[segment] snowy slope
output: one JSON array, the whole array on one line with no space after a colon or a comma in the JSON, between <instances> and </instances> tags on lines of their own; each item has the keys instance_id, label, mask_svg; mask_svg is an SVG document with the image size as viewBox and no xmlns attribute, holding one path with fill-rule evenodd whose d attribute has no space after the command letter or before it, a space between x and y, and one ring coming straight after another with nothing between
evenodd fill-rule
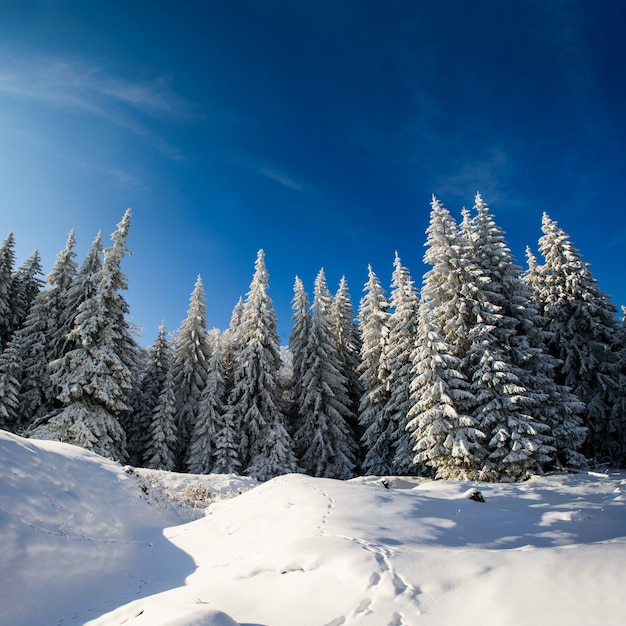
<instances>
[{"instance_id":1,"label":"snowy slope","mask_svg":"<svg viewBox=\"0 0 626 626\"><path fill-rule=\"evenodd\" d=\"M118 465L66 444L28 440L0 433L0 535L3 547L0 563L0 623L15 626L95 624L231 626L237 624L274 626L369 625L523 625L527 624L608 625L626 624L626 603L623 592L626 557L626 473L552 475L519 484L496 485L392 479L388 490L374 477L345 482L294 475L283 476L253 488L254 481L235 477L202 477L142 471L129 473ZM181 524L182 520L199 515L189 503L178 506L168 495L199 491L199 483L209 488L212 503L201 518ZM467 498L473 488L481 489L486 501L480 504Z\"/></svg>"}]
</instances>

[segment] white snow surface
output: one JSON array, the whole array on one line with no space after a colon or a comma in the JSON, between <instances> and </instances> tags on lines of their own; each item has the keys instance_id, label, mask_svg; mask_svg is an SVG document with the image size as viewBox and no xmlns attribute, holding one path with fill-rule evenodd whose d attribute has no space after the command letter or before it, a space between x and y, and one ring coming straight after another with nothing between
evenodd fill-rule
<instances>
[{"instance_id":1,"label":"white snow surface","mask_svg":"<svg viewBox=\"0 0 626 626\"><path fill-rule=\"evenodd\" d=\"M22 438L0 431L0 625L14 626L63 625L194 626L451 625L476 626L557 625L626 625L624 578L626 559L626 472L552 474L515 485L388 478L388 489L374 476L344 482L291 473L262 484L241 476L198 476L126 468L72 445ZM486 502L468 499L473 490L480 490Z\"/></svg>"}]
</instances>

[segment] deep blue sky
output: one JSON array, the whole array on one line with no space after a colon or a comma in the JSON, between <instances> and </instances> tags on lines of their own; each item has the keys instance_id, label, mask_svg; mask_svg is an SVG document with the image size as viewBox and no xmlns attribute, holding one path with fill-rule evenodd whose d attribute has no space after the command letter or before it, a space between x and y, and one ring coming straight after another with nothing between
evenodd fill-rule
<instances>
[{"instance_id":1,"label":"deep blue sky","mask_svg":"<svg viewBox=\"0 0 626 626\"><path fill-rule=\"evenodd\" d=\"M626 114L626 4L612 0L441 1L235 0L177 2L14 0L0 4L0 239L14 231L19 263L39 247L47 274L71 227L76 227L80 260L98 230L108 238L127 207L134 209L130 247L134 255L123 263L131 286L126 295L134 322L145 327L142 343L151 344L162 319L173 332L184 318L198 272L206 284L208 326L225 328L236 300L248 290L257 249L264 248L282 339L289 334L293 280L297 273L310 291L319 268L324 267L332 292L344 273L357 306L370 263L387 288L396 249L419 286L432 192L457 216L479 190L506 232L513 253L523 266L525 245L536 247L543 210L571 235L602 287L618 306L626 303Z\"/></svg>"}]
</instances>

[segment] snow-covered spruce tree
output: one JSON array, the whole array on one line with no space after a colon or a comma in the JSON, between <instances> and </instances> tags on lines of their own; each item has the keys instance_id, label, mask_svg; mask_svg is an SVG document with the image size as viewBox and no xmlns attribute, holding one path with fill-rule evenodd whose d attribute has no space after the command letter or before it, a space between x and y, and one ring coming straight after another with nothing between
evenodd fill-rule
<instances>
[{"instance_id":1,"label":"snow-covered spruce tree","mask_svg":"<svg viewBox=\"0 0 626 626\"><path fill-rule=\"evenodd\" d=\"M549 350L551 333L547 329L547 323L541 306L537 303L533 287L534 281L540 281L540 268L531 250L527 247L526 251L528 269L522 278L530 291L534 306L527 306L528 317L533 324L526 329L526 336L532 351L522 365L523 369L531 374L531 382L527 384L542 391L542 396L539 414L541 420L550 426L556 450L555 464L565 467L585 467L587 462L584 456L579 452L587 435L587 430L583 425L582 416L586 405L565 386L556 381L556 373L561 363Z\"/></svg>"},{"instance_id":2,"label":"snow-covered spruce tree","mask_svg":"<svg viewBox=\"0 0 626 626\"><path fill-rule=\"evenodd\" d=\"M42 290L44 281L40 277L42 273L41 259L38 251L36 250L13 275L11 289L12 316L10 334L12 334L22 326L26 319L34 299Z\"/></svg>"},{"instance_id":3,"label":"snow-covered spruce tree","mask_svg":"<svg viewBox=\"0 0 626 626\"><path fill-rule=\"evenodd\" d=\"M30 436L46 439L53 439L76 444L113 459L123 461L126 457L124 432L118 420L119 413L128 409L128 396L133 386L137 357L137 349L125 317L129 308L120 291L127 288L126 279L121 270L121 262L128 251L126 244L130 225L131 213L128 209L112 235L113 246L105 250L104 261L99 276L95 293L81 304L68 338L74 347L59 359L51 363L51 380L60 390L58 397L63 406L60 410L52 413L29 432Z\"/></svg>"},{"instance_id":4,"label":"snow-covered spruce tree","mask_svg":"<svg viewBox=\"0 0 626 626\"><path fill-rule=\"evenodd\" d=\"M460 358L468 351L468 334L473 322L473 304L474 294L480 289L475 283L475 278L466 249L468 244L467 237L462 235L456 222L449 212L434 195L431 204L430 224L427 230L426 250L423 258L424 264L432 266L424 275L421 296L430 311L430 319L440 330L443 338L451 347L454 355Z\"/></svg>"},{"instance_id":5,"label":"snow-covered spruce tree","mask_svg":"<svg viewBox=\"0 0 626 626\"><path fill-rule=\"evenodd\" d=\"M358 368L359 378L363 391L359 407L360 438L365 456L388 428L384 413L384 408L389 398L389 390L386 385L389 371L384 358L388 331L389 304L384 291L377 276L369 265L368 270L368 280L363 288L365 293L360 302L358 318L361 342L361 363ZM392 459L383 459L379 461L387 467Z\"/></svg>"},{"instance_id":6,"label":"snow-covered spruce tree","mask_svg":"<svg viewBox=\"0 0 626 626\"><path fill-rule=\"evenodd\" d=\"M158 336L148 352L145 364L140 374L138 383L131 393L129 402L131 409L125 413L121 421L126 433L126 446L130 465L141 466L148 447L151 426L155 418L154 412L163 391L168 373L171 367L171 350L166 332L165 324L163 322L159 328Z\"/></svg>"},{"instance_id":7,"label":"snow-covered spruce tree","mask_svg":"<svg viewBox=\"0 0 626 626\"><path fill-rule=\"evenodd\" d=\"M310 333L303 357L303 372L300 403L300 426L295 436L299 448L304 451L300 460L306 471L313 476L346 479L354 476L355 464L356 440L348 424L349 415L347 389L347 380L342 371L333 339L330 315L332 298L326 284L324 271L320 270L315 282Z\"/></svg>"},{"instance_id":8,"label":"snow-covered spruce tree","mask_svg":"<svg viewBox=\"0 0 626 626\"><path fill-rule=\"evenodd\" d=\"M82 262L78 271L70 283L64 303L64 307L61 313L60 324L56 329L51 339L54 351L59 354L64 354L75 346L70 337L71 332L74 326L74 322L82 304L95 296L102 276L102 258L104 250L101 233L98 232Z\"/></svg>"},{"instance_id":9,"label":"snow-covered spruce tree","mask_svg":"<svg viewBox=\"0 0 626 626\"><path fill-rule=\"evenodd\" d=\"M211 455L213 464L209 471L216 473L238 474L241 469L238 447L238 435L231 418L225 411L226 388L222 346L224 345L224 335L217 343L209 364L209 374L206 387L200 402L199 425L206 422L207 443L212 444ZM197 439L194 435L194 444Z\"/></svg>"},{"instance_id":10,"label":"snow-covered spruce tree","mask_svg":"<svg viewBox=\"0 0 626 626\"><path fill-rule=\"evenodd\" d=\"M355 312L351 299L346 278L342 277L332 302L330 311L331 329L339 361L339 367L346 377L347 383L348 408L350 412L348 423L352 431L356 434L359 430L358 419L360 399L363 394L358 371L361 361L360 355L361 345L359 330L355 318Z\"/></svg>"},{"instance_id":11,"label":"snow-covered spruce tree","mask_svg":"<svg viewBox=\"0 0 626 626\"><path fill-rule=\"evenodd\" d=\"M392 473L397 474L413 474L416 470L413 451L414 442L407 431L408 415L412 403L410 387L414 377L413 368L413 360L418 330L420 305L418 293L407 268L402 265L400 258L396 251L390 296L390 304L393 311L388 320L389 331L385 354L385 359L389 369L388 386L390 390L390 397L384 409L393 428L392 437L393 460Z\"/></svg>"},{"instance_id":12,"label":"snow-covered spruce tree","mask_svg":"<svg viewBox=\"0 0 626 626\"><path fill-rule=\"evenodd\" d=\"M414 445L416 466L425 465L434 470L436 478L475 480L479 477L486 454L482 446L484 435L476 427L476 420L468 414L474 404L474 399L469 390L469 384L461 371L461 360L453 355L451 346L443 339L438 328L430 319L430 311L424 303L420 305L418 332L412 357L413 369L413 379L410 386L411 402L407 427Z\"/></svg>"},{"instance_id":13,"label":"snow-covered spruce tree","mask_svg":"<svg viewBox=\"0 0 626 626\"><path fill-rule=\"evenodd\" d=\"M217 415L217 432L215 441L214 458L212 473L239 474L241 470L241 463L239 457L239 447L238 443L239 435L232 420L232 414L225 411Z\"/></svg>"},{"instance_id":14,"label":"snow-covered spruce tree","mask_svg":"<svg viewBox=\"0 0 626 626\"><path fill-rule=\"evenodd\" d=\"M33 302L18 338L19 344L18 350L21 357L21 384L19 417L20 427L26 429L38 419L60 406L56 399L56 392L51 383L50 378L49 363L63 356L67 341L66 336L72 328L66 324L69 315L67 300L70 288L77 275L77 266L74 249L76 243L73 229L68 236L65 247L57 256L55 263L47 279L49 288L38 293ZM78 311L74 310L73 317Z\"/></svg>"},{"instance_id":15,"label":"snow-covered spruce tree","mask_svg":"<svg viewBox=\"0 0 626 626\"><path fill-rule=\"evenodd\" d=\"M196 420L192 434L187 464L189 472L197 474L210 474L216 463L217 437L223 425L222 414L224 410L225 389L222 362L221 341L217 337L208 365L207 380L198 405ZM220 458L220 464L224 461Z\"/></svg>"},{"instance_id":16,"label":"snow-covered spruce tree","mask_svg":"<svg viewBox=\"0 0 626 626\"><path fill-rule=\"evenodd\" d=\"M413 465L413 457L411 440L405 429L409 407L409 387L411 380L411 356L416 338L418 303L418 296L408 271L402 264L396 252L392 280L392 292L389 304L394 311L386 316L386 337L380 359L385 365L384 375L387 377L381 382L386 392L386 400L376 419L366 430L362 439L367 442L366 454L362 466L363 473L376 475L412 473L415 469ZM379 375L383 374L383 370L379 370Z\"/></svg>"},{"instance_id":17,"label":"snow-covered spruce tree","mask_svg":"<svg viewBox=\"0 0 626 626\"><path fill-rule=\"evenodd\" d=\"M13 315L11 297L12 293L13 271L15 260L15 241L13 233L10 233L3 242L0 248L0 351L4 350L11 333Z\"/></svg>"},{"instance_id":18,"label":"snow-covered spruce tree","mask_svg":"<svg viewBox=\"0 0 626 626\"><path fill-rule=\"evenodd\" d=\"M296 276L294 287L294 295L292 301L292 325L289 342L292 364L292 408L289 413L291 432L293 436L301 427L301 413L300 409L303 399L303 382L307 364L307 348L309 344L311 331L311 319L310 302L301 279ZM294 440L295 450L298 457L301 457L304 452L304 446L309 442Z\"/></svg>"},{"instance_id":19,"label":"snow-covered spruce tree","mask_svg":"<svg viewBox=\"0 0 626 626\"><path fill-rule=\"evenodd\" d=\"M20 342L17 338L22 333L19 330L13 337L6 348L0 355L0 428L12 432L19 432L19 396L23 357L19 350Z\"/></svg>"},{"instance_id":20,"label":"snow-covered spruce tree","mask_svg":"<svg viewBox=\"0 0 626 626\"><path fill-rule=\"evenodd\" d=\"M233 384L234 356L238 350L239 332L239 328L243 312L244 302L243 297L240 297L232 312L228 328L223 333L221 339L222 361L225 389L225 398L228 398L232 390Z\"/></svg>"},{"instance_id":21,"label":"snow-covered spruce tree","mask_svg":"<svg viewBox=\"0 0 626 626\"><path fill-rule=\"evenodd\" d=\"M240 458L244 473L260 480L266 480L275 476L296 471L297 467L292 441L286 428L286 419L281 407L278 379L280 368L279 338L276 328L276 314L268 295L269 277L266 269L264 252L260 250L257 256L254 275L244 305L237 329L236 350L233 356L233 385L224 419L234 425L240 436Z\"/></svg>"},{"instance_id":22,"label":"snow-covered spruce tree","mask_svg":"<svg viewBox=\"0 0 626 626\"><path fill-rule=\"evenodd\" d=\"M533 323L529 311L534 308L530 296L521 278L521 269L515 265L501 230L496 224L478 193L474 209L476 214L469 224L465 223L463 233L469 240L466 261L475 277L475 283L479 288L474 295L473 312L474 316L468 336L470 346L463 363L477 404L472 413L481 431L487 436L487 452L482 477L493 480L517 480L539 470L553 458L554 448L549 426L540 419L542 401L546 398L545 390L538 388L538 379L521 365L537 354L530 347L526 333Z\"/></svg>"},{"instance_id":23,"label":"snow-covered spruce tree","mask_svg":"<svg viewBox=\"0 0 626 626\"><path fill-rule=\"evenodd\" d=\"M620 324L618 330L615 352L621 365L620 374L620 392L611 409L611 423L616 425L616 431L622 433L621 442L621 446L619 437L615 437L615 445L613 455L614 462L619 467L626 468L626 307L622 306L622 315Z\"/></svg>"},{"instance_id":24,"label":"snow-covered spruce tree","mask_svg":"<svg viewBox=\"0 0 626 626\"><path fill-rule=\"evenodd\" d=\"M567 235L556 222L544 214L542 221L542 236L539 241L539 248L545 263L537 269L540 281L535 281L536 299L543 307L550 352L562 362L557 370L557 382L570 387L573 393L585 403L584 424L589 431L582 450L586 457L600 461L617 462L624 439L623 423L611 410L624 393L620 381L620 363L615 351L617 332L616 309L607 295L600 290L586 263Z\"/></svg>"},{"instance_id":25,"label":"snow-covered spruce tree","mask_svg":"<svg viewBox=\"0 0 626 626\"><path fill-rule=\"evenodd\" d=\"M206 301L202 278L198 276L192 293L186 319L182 322L173 346L172 376L176 397L176 424L179 442L177 454L177 468L182 471L186 466L187 456L189 452L190 439L197 420L197 411L199 402L206 383L209 361L212 351L212 343L206 322Z\"/></svg>"},{"instance_id":26,"label":"snow-covered spruce tree","mask_svg":"<svg viewBox=\"0 0 626 626\"><path fill-rule=\"evenodd\" d=\"M176 469L176 453L178 441L175 419L176 401L173 386L172 371L168 370L166 374L162 389L155 407L153 409L152 421L150 425L147 440L147 446L144 452L144 466L151 469L172 471Z\"/></svg>"}]
</instances>

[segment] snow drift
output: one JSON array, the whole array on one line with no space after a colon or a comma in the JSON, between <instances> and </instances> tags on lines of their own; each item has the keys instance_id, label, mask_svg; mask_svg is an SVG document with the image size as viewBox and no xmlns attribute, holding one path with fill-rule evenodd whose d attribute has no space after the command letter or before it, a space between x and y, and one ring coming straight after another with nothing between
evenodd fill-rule
<instances>
[{"instance_id":1,"label":"snow drift","mask_svg":"<svg viewBox=\"0 0 626 626\"><path fill-rule=\"evenodd\" d=\"M292 474L256 486L255 480L232 476L193 476L126 468L76 447L0 433L0 530L4 548L0 566L0 623L13 626L104 624L230 626L237 624L273 626L370 625L433 625L626 624L622 566L626 560L626 474L557 474L518 484L486 484L389 478L386 489L378 478L362 478L345 482ZM205 510L179 496L195 491L204 493ZM468 499L477 488L484 495L485 503Z\"/></svg>"}]
</instances>

